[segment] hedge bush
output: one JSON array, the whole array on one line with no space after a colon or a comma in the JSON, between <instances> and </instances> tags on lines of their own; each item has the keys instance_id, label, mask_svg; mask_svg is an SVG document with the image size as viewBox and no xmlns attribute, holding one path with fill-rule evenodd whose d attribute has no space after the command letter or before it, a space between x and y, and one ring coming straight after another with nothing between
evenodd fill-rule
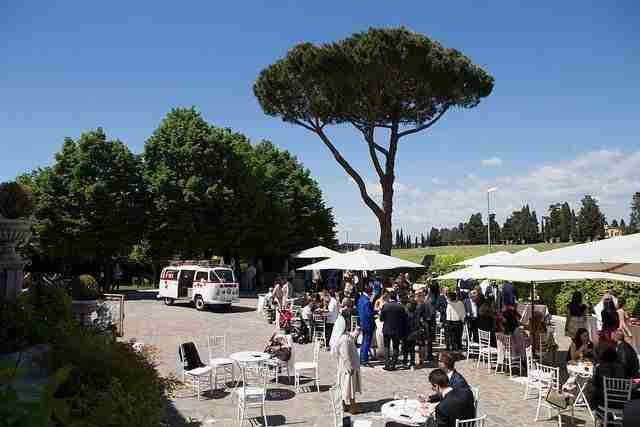
<instances>
[{"instance_id":1,"label":"hedge bush","mask_svg":"<svg viewBox=\"0 0 640 427\"><path fill-rule=\"evenodd\" d=\"M566 307L571 300L572 296L575 291L580 291L583 296L583 302L590 307L592 307L599 303L606 290L611 290L618 297L624 297L626 300L626 311L632 315L640 317L640 286L621 282L594 281L587 280L581 281L562 283L536 284L536 292L549 307L551 314L566 315ZM531 290L531 284L515 284L520 301L521 300L529 297Z\"/></svg>"},{"instance_id":2,"label":"hedge bush","mask_svg":"<svg viewBox=\"0 0 640 427\"><path fill-rule=\"evenodd\" d=\"M70 365L72 369L70 379L60 387L57 396L64 399L69 406L71 418L85 425L100 427L105 426L132 425L139 427L157 427L165 414L167 393L171 393L178 381L173 378L161 378L156 368L156 362L145 352L139 353L133 350L130 344L110 341L107 337L97 334L91 330L73 323L66 326L52 344L52 364L54 368Z\"/></svg>"}]
</instances>

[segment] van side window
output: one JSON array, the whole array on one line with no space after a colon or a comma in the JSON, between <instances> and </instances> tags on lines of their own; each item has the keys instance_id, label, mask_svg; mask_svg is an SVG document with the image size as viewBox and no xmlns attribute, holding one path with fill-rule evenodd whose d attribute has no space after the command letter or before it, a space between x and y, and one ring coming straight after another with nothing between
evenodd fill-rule
<instances>
[{"instance_id":1,"label":"van side window","mask_svg":"<svg viewBox=\"0 0 640 427\"><path fill-rule=\"evenodd\" d=\"M196 282L200 282L202 280L207 281L207 276L208 276L207 272L197 272L195 280Z\"/></svg>"},{"instance_id":2,"label":"van side window","mask_svg":"<svg viewBox=\"0 0 640 427\"><path fill-rule=\"evenodd\" d=\"M178 271L176 270L166 270L164 274L163 279L168 280L176 280L178 275Z\"/></svg>"},{"instance_id":3,"label":"van side window","mask_svg":"<svg viewBox=\"0 0 640 427\"><path fill-rule=\"evenodd\" d=\"M214 272L215 271L211 271L209 272L210 278L210 282L217 283L221 283L221 281L218 277Z\"/></svg>"}]
</instances>

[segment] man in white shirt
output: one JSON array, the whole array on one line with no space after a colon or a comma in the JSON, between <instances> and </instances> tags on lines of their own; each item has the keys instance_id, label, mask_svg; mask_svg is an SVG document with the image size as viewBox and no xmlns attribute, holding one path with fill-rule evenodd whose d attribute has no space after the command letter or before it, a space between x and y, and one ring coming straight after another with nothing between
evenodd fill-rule
<instances>
[{"instance_id":1,"label":"man in white shirt","mask_svg":"<svg viewBox=\"0 0 640 427\"><path fill-rule=\"evenodd\" d=\"M330 299L327 310L327 314L325 326L325 337L328 350L329 348L329 343L332 331L335 323L339 314L339 305L335 296L335 292L332 288L329 292L330 295Z\"/></svg>"}]
</instances>

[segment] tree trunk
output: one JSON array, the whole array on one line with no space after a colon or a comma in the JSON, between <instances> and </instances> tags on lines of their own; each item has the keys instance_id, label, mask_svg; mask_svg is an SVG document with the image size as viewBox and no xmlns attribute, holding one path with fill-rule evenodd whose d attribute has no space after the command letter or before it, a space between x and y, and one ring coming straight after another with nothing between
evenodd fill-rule
<instances>
[{"instance_id":1,"label":"tree trunk","mask_svg":"<svg viewBox=\"0 0 640 427\"><path fill-rule=\"evenodd\" d=\"M380 216L378 217L380 226L380 253L387 255L391 255L392 243L392 221L393 199L393 186L394 176L391 174L386 174L381 181L382 185L383 201L383 210Z\"/></svg>"}]
</instances>

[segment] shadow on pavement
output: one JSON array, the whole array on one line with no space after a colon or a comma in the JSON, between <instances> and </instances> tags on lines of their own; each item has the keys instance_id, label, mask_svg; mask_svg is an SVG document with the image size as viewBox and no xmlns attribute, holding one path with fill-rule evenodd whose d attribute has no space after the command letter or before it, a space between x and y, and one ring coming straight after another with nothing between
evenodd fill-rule
<instances>
[{"instance_id":1,"label":"shadow on pavement","mask_svg":"<svg viewBox=\"0 0 640 427\"><path fill-rule=\"evenodd\" d=\"M277 388L268 389L266 400L271 401L280 401L289 400L293 398L296 394L292 390Z\"/></svg>"},{"instance_id":2,"label":"shadow on pavement","mask_svg":"<svg viewBox=\"0 0 640 427\"><path fill-rule=\"evenodd\" d=\"M360 409L358 415L370 413L380 413L382 405L394 399L381 399L381 400L365 402L358 402Z\"/></svg>"}]
</instances>

